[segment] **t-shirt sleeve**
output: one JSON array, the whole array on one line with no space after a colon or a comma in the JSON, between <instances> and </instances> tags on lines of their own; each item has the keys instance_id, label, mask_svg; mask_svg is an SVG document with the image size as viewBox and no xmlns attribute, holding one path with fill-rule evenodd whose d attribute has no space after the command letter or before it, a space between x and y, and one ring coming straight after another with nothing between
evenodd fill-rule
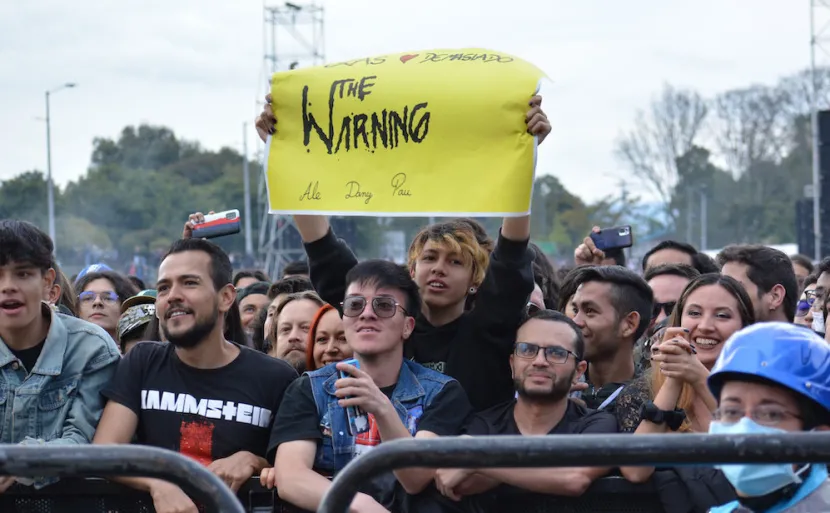
<instances>
[{"instance_id":1,"label":"t-shirt sleeve","mask_svg":"<svg viewBox=\"0 0 830 513\"><path fill-rule=\"evenodd\" d=\"M271 410L276 413L272 419L271 430L276 420L276 415L279 411L282 404L285 401L287 392L290 388L291 384L298 379L298 375L295 369L286 362L282 360L273 359L280 364L279 366L269 365L266 370L272 375L273 379L269 392L272 398L273 409Z\"/></svg>"},{"instance_id":2,"label":"t-shirt sleeve","mask_svg":"<svg viewBox=\"0 0 830 513\"><path fill-rule=\"evenodd\" d=\"M598 411L590 414L583 418L578 434L605 434L618 433L618 424L615 416L606 412Z\"/></svg>"},{"instance_id":3,"label":"t-shirt sleeve","mask_svg":"<svg viewBox=\"0 0 830 513\"><path fill-rule=\"evenodd\" d=\"M311 387L310 377L302 376L291 383L286 391L274 422L271 433L267 456L268 461L273 462L278 446L282 443L301 440L317 440L323 438L319 426L319 416Z\"/></svg>"},{"instance_id":4,"label":"t-shirt sleeve","mask_svg":"<svg viewBox=\"0 0 830 513\"><path fill-rule=\"evenodd\" d=\"M154 348L155 343L150 342L138 344L119 361L115 374L107 386L100 393L107 399L118 403L129 408L139 416L141 409L141 390L143 382L143 371L147 365Z\"/></svg>"},{"instance_id":5,"label":"t-shirt sleeve","mask_svg":"<svg viewBox=\"0 0 830 513\"><path fill-rule=\"evenodd\" d=\"M472 408L464 390L457 381L449 381L434 398L430 404L424 411L423 415L418 425L418 431L428 431L440 436L454 436L460 434L464 425L472 412Z\"/></svg>"}]
</instances>

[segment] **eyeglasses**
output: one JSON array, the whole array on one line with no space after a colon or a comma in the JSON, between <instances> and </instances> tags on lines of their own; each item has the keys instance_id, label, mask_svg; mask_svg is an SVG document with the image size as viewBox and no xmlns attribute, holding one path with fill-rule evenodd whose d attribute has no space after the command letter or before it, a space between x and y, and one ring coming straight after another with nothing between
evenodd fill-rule
<instances>
[{"instance_id":1,"label":"eyeglasses","mask_svg":"<svg viewBox=\"0 0 830 513\"><path fill-rule=\"evenodd\" d=\"M767 426L776 426L788 418L793 418L800 419L800 416L792 413L780 407L768 405L770 406L757 406L749 412L749 418L759 424ZM740 421L745 415L745 409L734 406L727 406L716 409L713 413L713 419L728 424L734 424Z\"/></svg>"},{"instance_id":2,"label":"eyeglasses","mask_svg":"<svg viewBox=\"0 0 830 513\"><path fill-rule=\"evenodd\" d=\"M375 314L380 318L392 318L396 313L398 307L405 315L409 315L405 308L398 303L395 299L387 297L374 297L371 302L372 308ZM358 317L365 310L367 303L367 299L362 296L353 296L345 299L341 304L343 311L343 315L349 317Z\"/></svg>"},{"instance_id":3,"label":"eyeglasses","mask_svg":"<svg viewBox=\"0 0 830 513\"><path fill-rule=\"evenodd\" d=\"M575 353L560 346L551 346L543 347L533 343L525 342L515 343L514 350L514 354L518 357L524 359L535 359L540 351L544 350L545 359L550 363L557 364L565 363L568 359L569 355L573 355L577 362L580 358Z\"/></svg>"},{"instance_id":4,"label":"eyeglasses","mask_svg":"<svg viewBox=\"0 0 830 513\"><path fill-rule=\"evenodd\" d=\"M676 305L677 301L671 301L662 303L654 302L652 310L652 318L657 318L660 314L661 310L666 316L670 316Z\"/></svg>"},{"instance_id":5,"label":"eyeglasses","mask_svg":"<svg viewBox=\"0 0 830 513\"><path fill-rule=\"evenodd\" d=\"M110 304L117 303L119 300L119 296L114 292L110 291L106 291L98 293L93 291L84 291L79 294L78 298L81 303L92 303L98 298L100 298L102 302Z\"/></svg>"},{"instance_id":6,"label":"eyeglasses","mask_svg":"<svg viewBox=\"0 0 830 513\"><path fill-rule=\"evenodd\" d=\"M538 305L532 302L528 302L525 307L526 315L531 316L542 310Z\"/></svg>"},{"instance_id":7,"label":"eyeglasses","mask_svg":"<svg viewBox=\"0 0 830 513\"><path fill-rule=\"evenodd\" d=\"M807 299L798 301L795 316L798 317L805 317L810 310L813 306L815 302L815 296L809 297L808 295Z\"/></svg>"},{"instance_id":8,"label":"eyeglasses","mask_svg":"<svg viewBox=\"0 0 830 513\"><path fill-rule=\"evenodd\" d=\"M806 316L809 311L817 306L816 301L818 297L815 290L812 290L804 292L805 299L801 299L797 302L797 306L795 316L798 317L802 317Z\"/></svg>"}]
</instances>

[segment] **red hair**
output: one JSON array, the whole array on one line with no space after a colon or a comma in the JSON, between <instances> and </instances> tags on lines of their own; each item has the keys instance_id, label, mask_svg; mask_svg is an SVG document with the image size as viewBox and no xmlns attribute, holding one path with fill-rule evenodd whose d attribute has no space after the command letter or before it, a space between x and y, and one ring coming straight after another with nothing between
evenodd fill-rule
<instances>
[{"instance_id":1,"label":"red hair","mask_svg":"<svg viewBox=\"0 0 830 513\"><path fill-rule=\"evenodd\" d=\"M335 309L331 304L324 304L315 314L310 325L308 336L306 352L306 370L309 371L317 370L317 367L314 361L313 353L313 349L316 342L316 332L321 318L328 312Z\"/></svg>"}]
</instances>

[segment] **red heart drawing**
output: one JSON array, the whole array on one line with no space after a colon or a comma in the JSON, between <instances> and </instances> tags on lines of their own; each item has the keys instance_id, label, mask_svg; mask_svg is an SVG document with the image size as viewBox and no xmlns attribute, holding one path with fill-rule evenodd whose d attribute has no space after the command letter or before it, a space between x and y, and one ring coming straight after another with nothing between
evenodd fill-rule
<instances>
[{"instance_id":1,"label":"red heart drawing","mask_svg":"<svg viewBox=\"0 0 830 513\"><path fill-rule=\"evenodd\" d=\"M400 61L405 64L408 61L418 56L418 54L408 54L400 57Z\"/></svg>"}]
</instances>

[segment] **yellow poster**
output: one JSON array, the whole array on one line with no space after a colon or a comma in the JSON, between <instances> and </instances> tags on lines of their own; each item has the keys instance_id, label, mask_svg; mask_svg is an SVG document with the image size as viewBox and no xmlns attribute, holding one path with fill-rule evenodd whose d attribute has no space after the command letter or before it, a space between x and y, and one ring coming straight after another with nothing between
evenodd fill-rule
<instances>
[{"instance_id":1,"label":"yellow poster","mask_svg":"<svg viewBox=\"0 0 830 513\"><path fill-rule=\"evenodd\" d=\"M435 50L373 57L277 73L272 77L272 107L277 120L277 132L268 142L266 155L268 192L271 213L397 216L455 215L494 216L526 215L529 211L535 165L536 139L527 132L525 117L543 74L536 66L510 55L483 49Z\"/></svg>"}]
</instances>

